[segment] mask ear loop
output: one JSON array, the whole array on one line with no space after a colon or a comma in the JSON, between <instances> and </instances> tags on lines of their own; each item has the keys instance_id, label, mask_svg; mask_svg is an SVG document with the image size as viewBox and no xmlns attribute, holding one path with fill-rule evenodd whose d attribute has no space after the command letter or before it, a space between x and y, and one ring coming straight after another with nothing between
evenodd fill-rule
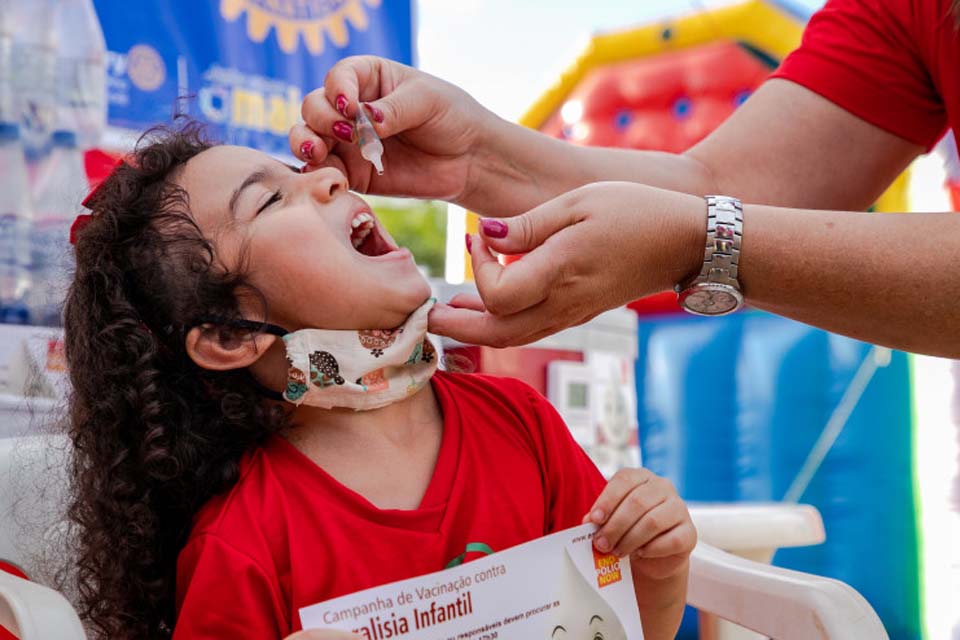
<instances>
[{"instance_id":1,"label":"mask ear loop","mask_svg":"<svg viewBox=\"0 0 960 640\"><path fill-rule=\"evenodd\" d=\"M259 322L242 319L233 319L220 316L203 316L198 318L188 325L187 329L206 324L210 324L230 327L240 329L254 333L266 333L280 337L287 335L289 331L277 325L265 322Z\"/></svg>"},{"instance_id":2,"label":"mask ear loop","mask_svg":"<svg viewBox=\"0 0 960 640\"><path fill-rule=\"evenodd\" d=\"M268 333L282 338L290 332L277 325L265 322L259 322L242 319L233 319L220 316L204 316L198 318L188 326L188 329L199 325L210 324L231 327L254 333ZM245 370L247 377L258 393L268 399L278 402L287 402L282 393L268 388L258 381L249 371Z\"/></svg>"}]
</instances>

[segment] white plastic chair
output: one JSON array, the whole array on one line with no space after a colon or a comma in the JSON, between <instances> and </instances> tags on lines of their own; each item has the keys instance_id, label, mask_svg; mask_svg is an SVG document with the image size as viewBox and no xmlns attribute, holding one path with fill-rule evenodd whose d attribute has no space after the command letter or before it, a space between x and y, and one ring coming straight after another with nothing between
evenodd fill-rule
<instances>
[{"instance_id":1,"label":"white plastic chair","mask_svg":"<svg viewBox=\"0 0 960 640\"><path fill-rule=\"evenodd\" d=\"M691 570L687 603L700 610L777 640L814 640L825 639L864 640L886 640L888 636L879 618L864 598L849 585L835 580L779 568L735 556L699 542L691 558ZM717 636L715 629L701 625L701 638L712 640Z\"/></svg>"},{"instance_id":2,"label":"white plastic chair","mask_svg":"<svg viewBox=\"0 0 960 640\"><path fill-rule=\"evenodd\" d=\"M86 636L78 615L68 601L56 591L43 586L0 571L0 625L22 640L85 640Z\"/></svg>"},{"instance_id":3,"label":"white plastic chair","mask_svg":"<svg viewBox=\"0 0 960 640\"><path fill-rule=\"evenodd\" d=\"M805 522L815 532L820 515L811 507L780 508L774 505L723 507L711 505L691 508L701 539L692 557L688 603L704 612L780 640L842 639L847 640L885 640L888 636L873 609L854 589L844 583L808 574L785 570L727 553L707 544L714 540L747 555L760 548L810 544L807 537L797 537L796 521ZM52 589L0 572L0 623L22 640L85 640L80 620L68 600ZM18 478L13 486L39 486L25 477L50 470L48 464L29 464L33 460L50 461L46 449L62 450L62 439L49 436L32 436L21 438L0 438L0 558L22 566L27 553L14 516L15 501L24 497L10 494L11 477ZM703 637L714 640L713 632L708 625ZM769 559L763 552L757 557Z\"/></svg>"},{"instance_id":4,"label":"white plastic chair","mask_svg":"<svg viewBox=\"0 0 960 640\"><path fill-rule=\"evenodd\" d=\"M43 502L62 503L63 488L49 485L50 473L64 473L66 441L63 437L44 435L0 438L0 559L20 567L25 567L40 548L40 538L31 527L29 536L22 528L25 511L44 510L40 520L54 520L49 515L50 509L58 505ZM0 625L22 640L85 640L84 630L77 614L67 599L56 591L40 584L0 571ZM6 420L2 426L12 426ZM22 398L19 405L26 405Z\"/></svg>"}]
</instances>

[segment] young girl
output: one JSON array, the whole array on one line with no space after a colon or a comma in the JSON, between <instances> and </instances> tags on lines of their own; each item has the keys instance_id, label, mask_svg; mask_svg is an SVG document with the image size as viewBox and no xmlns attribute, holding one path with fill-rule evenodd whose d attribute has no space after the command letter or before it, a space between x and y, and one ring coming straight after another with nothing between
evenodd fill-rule
<instances>
[{"instance_id":1,"label":"young girl","mask_svg":"<svg viewBox=\"0 0 960 640\"><path fill-rule=\"evenodd\" d=\"M549 404L518 381L435 371L436 357L425 335L430 291L407 250L398 248L335 168L301 172L248 148L207 145L195 125L152 133L87 201L93 215L75 232L76 274L65 309L66 344L72 384L70 432L76 449L72 518L78 526L81 613L105 638L284 638L300 629L298 608L362 589L434 571L591 520L599 525L597 548L632 557L639 607L648 639L673 638L684 604L689 554L697 537L685 507L669 483L641 470L621 472L607 485ZM309 638L346 638L341 632L317 631Z\"/></svg>"}]
</instances>

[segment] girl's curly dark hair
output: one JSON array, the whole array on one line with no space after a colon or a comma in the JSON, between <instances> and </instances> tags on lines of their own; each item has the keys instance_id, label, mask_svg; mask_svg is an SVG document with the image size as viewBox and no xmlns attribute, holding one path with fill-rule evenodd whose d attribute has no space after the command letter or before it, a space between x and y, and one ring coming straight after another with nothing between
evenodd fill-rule
<instances>
[{"instance_id":1,"label":"girl's curly dark hair","mask_svg":"<svg viewBox=\"0 0 960 640\"><path fill-rule=\"evenodd\" d=\"M69 403L69 432L74 449L70 519L75 528L80 611L91 629L112 640L169 637L175 622L175 579L177 555L187 539L195 513L207 500L236 482L240 456L284 425L283 411L265 407L255 383L246 371L210 372L195 365L185 352L184 337L193 320L206 314L239 319L238 295L252 292L242 274L225 269L190 214L187 193L173 182L180 167L210 146L196 122L174 129L155 129L143 136L134 151L98 189L88 204L95 214L76 236L76 273L67 297L64 314L66 351L72 387Z\"/></svg>"}]
</instances>

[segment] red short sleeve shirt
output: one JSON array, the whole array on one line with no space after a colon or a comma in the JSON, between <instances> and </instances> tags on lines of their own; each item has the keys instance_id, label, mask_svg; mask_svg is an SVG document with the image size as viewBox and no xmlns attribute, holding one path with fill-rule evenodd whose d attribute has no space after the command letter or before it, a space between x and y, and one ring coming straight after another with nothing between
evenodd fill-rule
<instances>
[{"instance_id":1,"label":"red short sleeve shirt","mask_svg":"<svg viewBox=\"0 0 960 640\"><path fill-rule=\"evenodd\" d=\"M800 48L788 56L774 75L798 83L823 96L855 115L883 129L926 148L932 147L949 125L956 131L960 126L960 31L950 9L951 0L830 0L812 18L806 29Z\"/></svg>"},{"instance_id":2,"label":"red short sleeve shirt","mask_svg":"<svg viewBox=\"0 0 960 640\"><path fill-rule=\"evenodd\" d=\"M227 638L281 638L300 628L298 609L333 597L430 572L579 524L606 482L573 438L553 407L535 391L518 381L475 375L438 373L432 381L444 415L444 431L435 471L419 509L409 511L381 510L334 479L282 438L275 438L243 460L240 480L229 492L212 500L201 511L178 562L176 640Z\"/></svg>"}]
</instances>

